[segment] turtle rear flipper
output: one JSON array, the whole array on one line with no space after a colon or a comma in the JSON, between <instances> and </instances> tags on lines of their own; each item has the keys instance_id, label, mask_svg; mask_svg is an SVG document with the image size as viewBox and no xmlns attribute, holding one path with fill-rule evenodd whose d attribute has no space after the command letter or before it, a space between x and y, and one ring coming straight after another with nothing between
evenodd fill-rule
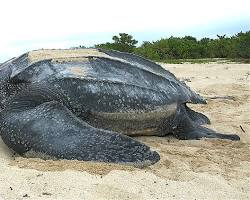
<instances>
[{"instance_id":1,"label":"turtle rear flipper","mask_svg":"<svg viewBox=\"0 0 250 200\"><path fill-rule=\"evenodd\" d=\"M8 108L0 114L0 121L3 125L0 130L3 141L11 148L19 154L24 154L31 151L33 155L34 151L39 155L46 155L61 159L74 159L86 161L108 162L133 165L133 166L142 167L156 163L160 158L158 153L151 151L149 147L133 139L115 132L94 128L74 115L67 107L57 101L50 101L35 105L31 98L35 96L35 91L30 89L32 96L19 95L19 99L15 98ZM43 93L40 89L38 97Z\"/></svg>"},{"instance_id":2,"label":"turtle rear flipper","mask_svg":"<svg viewBox=\"0 0 250 200\"><path fill-rule=\"evenodd\" d=\"M178 127L178 130L174 131L174 136L175 136L179 139L189 140L193 139L212 138L226 139L231 140L236 140L234 141L240 140L240 137L238 135L234 134L226 134L218 133L208 128L198 125L194 127Z\"/></svg>"},{"instance_id":3,"label":"turtle rear flipper","mask_svg":"<svg viewBox=\"0 0 250 200\"><path fill-rule=\"evenodd\" d=\"M211 124L211 123L208 117L201 113L195 111L191 109L186 105L185 104L185 109L188 115L192 121L199 125L207 124Z\"/></svg>"},{"instance_id":4,"label":"turtle rear flipper","mask_svg":"<svg viewBox=\"0 0 250 200\"><path fill-rule=\"evenodd\" d=\"M188 140L192 139L211 138L216 138L234 140L240 140L239 136L235 134L227 134L217 133L217 132L210 129L202 126L195 120L193 122L193 115L190 116L190 112L192 114L196 113L190 109L186 110L187 107L185 105L181 105L177 110L176 115L174 121L173 135L178 138L181 139ZM196 119L199 119L199 114L201 113L197 113L197 117ZM192 112L189 111L191 110Z\"/></svg>"}]
</instances>

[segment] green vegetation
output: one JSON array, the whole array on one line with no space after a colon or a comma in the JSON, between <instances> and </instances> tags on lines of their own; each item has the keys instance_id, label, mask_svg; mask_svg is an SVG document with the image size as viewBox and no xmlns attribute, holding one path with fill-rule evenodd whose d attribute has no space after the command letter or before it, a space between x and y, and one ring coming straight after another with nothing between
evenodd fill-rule
<instances>
[{"instance_id":1,"label":"green vegetation","mask_svg":"<svg viewBox=\"0 0 250 200\"><path fill-rule=\"evenodd\" d=\"M124 52L128 52L132 53L136 48L136 46L135 45L139 42L136 40L132 38L134 37L130 35L125 33L119 33L119 36L113 36L112 39L115 42L111 43L108 43L110 42L103 44L95 45L96 49L97 48L111 49L120 51Z\"/></svg>"},{"instance_id":2,"label":"green vegetation","mask_svg":"<svg viewBox=\"0 0 250 200\"><path fill-rule=\"evenodd\" d=\"M217 35L217 39L203 38L198 40L194 37L190 36L180 37L174 37L164 38L156 41L148 42L150 41L145 41L138 47L135 45L139 42L130 35L125 33L120 33L119 36L113 36L113 42L95 45L96 48L112 49L121 51L126 52L134 53L155 61L164 62L180 63L187 62L212 62L217 60L213 58L223 58L219 61L226 60L232 62L244 62L249 63L250 59L250 31L244 32L246 33L241 32L233 36L229 37L225 35Z\"/></svg>"},{"instance_id":3,"label":"green vegetation","mask_svg":"<svg viewBox=\"0 0 250 200\"><path fill-rule=\"evenodd\" d=\"M238 58L198 58L196 59L175 59L161 60L157 62L161 62L166 63L178 64L191 63L191 64L200 63L244 63L248 64L250 63L250 59Z\"/></svg>"}]
</instances>

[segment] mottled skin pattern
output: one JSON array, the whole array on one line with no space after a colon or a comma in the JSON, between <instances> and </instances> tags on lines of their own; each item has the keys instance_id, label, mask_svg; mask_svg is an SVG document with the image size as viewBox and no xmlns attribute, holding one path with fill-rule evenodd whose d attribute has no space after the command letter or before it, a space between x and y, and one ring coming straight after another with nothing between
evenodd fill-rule
<instances>
[{"instance_id":1,"label":"mottled skin pattern","mask_svg":"<svg viewBox=\"0 0 250 200\"><path fill-rule=\"evenodd\" d=\"M34 152L38 155L47 155L58 158L119 163L137 166L145 166L156 163L160 158L159 154L153 151L147 146L127 136L144 135L153 135L164 136L168 134L172 134L180 139L220 138L234 140L239 140L238 135L224 135L203 127L199 125L210 122L207 117L188 108L185 103L206 103L203 99L183 83L177 80L175 76L158 65L145 59L131 54L104 50L90 50L97 53L89 53L82 55L72 56L75 50L65 50L60 54L59 50L45 52L41 51L42 56L32 61L30 52L0 65L0 133L3 140L8 146L19 154L24 155L30 152Z\"/></svg>"}]
</instances>

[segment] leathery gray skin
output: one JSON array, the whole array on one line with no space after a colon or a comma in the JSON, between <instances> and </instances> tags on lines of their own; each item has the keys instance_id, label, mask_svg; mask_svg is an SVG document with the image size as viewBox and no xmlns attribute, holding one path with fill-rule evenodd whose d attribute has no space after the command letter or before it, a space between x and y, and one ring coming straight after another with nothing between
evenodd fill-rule
<instances>
[{"instance_id":1,"label":"leathery gray skin","mask_svg":"<svg viewBox=\"0 0 250 200\"><path fill-rule=\"evenodd\" d=\"M200 125L210 123L208 118L204 115L187 108L186 103L206 103L201 97L190 89L185 83L181 82L171 73L164 69L159 65L133 54L98 49L97 51L106 56L93 55L89 54L77 59L64 59L63 63L53 59L44 59L31 63L28 57L28 53L6 62L0 66L0 134L6 145L21 155L27 155L35 152L35 156L46 155L61 159L74 159L88 161L108 162L132 165L140 167L146 166L156 163L160 158L159 154L143 144L128 136L147 135L165 136L171 134L180 139L220 138L238 141L240 136L221 134Z\"/></svg>"}]
</instances>

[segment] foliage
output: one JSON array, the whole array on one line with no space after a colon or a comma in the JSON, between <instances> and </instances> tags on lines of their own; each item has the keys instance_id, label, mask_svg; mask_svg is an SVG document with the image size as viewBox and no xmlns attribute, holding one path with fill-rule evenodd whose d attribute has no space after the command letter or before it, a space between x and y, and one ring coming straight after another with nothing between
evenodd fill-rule
<instances>
[{"instance_id":1,"label":"foliage","mask_svg":"<svg viewBox=\"0 0 250 200\"><path fill-rule=\"evenodd\" d=\"M145 40L139 47L134 46L138 43L131 35L124 33L120 33L119 36L113 36L113 42L96 45L94 46L98 48L112 49L125 52L131 52L142 56L152 60L161 61L181 59L197 59L210 58L239 59L250 59L250 31L244 32L246 33L241 32L231 37L227 37L226 35L217 35L217 39L203 38L199 40L192 36L178 37L172 37L167 38L163 38L159 40L150 42Z\"/></svg>"},{"instance_id":2,"label":"foliage","mask_svg":"<svg viewBox=\"0 0 250 200\"><path fill-rule=\"evenodd\" d=\"M236 47L236 54L237 56L235 57L246 58L250 58L250 31L249 31L245 33L243 33L241 32L237 34L236 39L237 41L235 45Z\"/></svg>"},{"instance_id":3,"label":"foliage","mask_svg":"<svg viewBox=\"0 0 250 200\"><path fill-rule=\"evenodd\" d=\"M136 46L135 45L139 42L136 40L132 38L134 37L130 35L125 33L119 33L119 36L113 36L112 39L115 42L111 43L108 42L104 44L95 45L95 47L100 48L108 49L112 49L124 52L133 52Z\"/></svg>"}]
</instances>

